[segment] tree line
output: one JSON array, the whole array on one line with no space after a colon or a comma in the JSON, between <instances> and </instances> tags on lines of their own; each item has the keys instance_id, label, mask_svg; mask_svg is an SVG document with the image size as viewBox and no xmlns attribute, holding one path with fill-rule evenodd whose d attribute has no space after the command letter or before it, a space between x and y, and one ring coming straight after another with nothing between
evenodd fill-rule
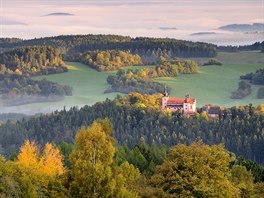
<instances>
[{"instance_id":1,"label":"tree line","mask_svg":"<svg viewBox=\"0 0 264 198\"><path fill-rule=\"evenodd\" d=\"M233 99L241 99L251 94L252 92L251 84L246 81L240 81L239 84L238 89L236 91L232 92L231 97Z\"/></svg>"},{"instance_id":2,"label":"tree line","mask_svg":"<svg viewBox=\"0 0 264 198\"><path fill-rule=\"evenodd\" d=\"M7 106L17 105L22 104L30 103L34 102L59 100L63 98L64 96L68 96L72 95L72 87L65 85L61 85L57 83L49 81L45 79L39 80L33 80L29 77L25 75L9 74L0 74L0 89L1 101L2 105Z\"/></svg>"},{"instance_id":3,"label":"tree line","mask_svg":"<svg viewBox=\"0 0 264 198\"><path fill-rule=\"evenodd\" d=\"M264 85L264 69L257 69L255 73L251 72L251 73L244 74L246 75L241 75L240 78L242 80L248 80L250 83L258 85ZM257 94L257 98L262 99L264 98L264 87L260 87L258 90ZM249 82L248 84L250 85Z\"/></svg>"},{"instance_id":4,"label":"tree line","mask_svg":"<svg viewBox=\"0 0 264 198\"><path fill-rule=\"evenodd\" d=\"M134 55L129 52L131 51L112 50L109 50L105 51L90 51L83 54L75 54L69 57L68 55L67 60L73 61L76 62L81 62L92 67L93 68L99 71L111 71L120 69L120 68L125 66L142 65L142 61L140 56L136 54Z\"/></svg>"},{"instance_id":5,"label":"tree line","mask_svg":"<svg viewBox=\"0 0 264 198\"><path fill-rule=\"evenodd\" d=\"M261 50L259 51L264 52L264 41L260 42L256 42L250 45L246 45L234 46L228 45L230 46L218 46L217 49L219 51L231 52L246 51Z\"/></svg>"},{"instance_id":6,"label":"tree line","mask_svg":"<svg viewBox=\"0 0 264 198\"><path fill-rule=\"evenodd\" d=\"M181 60L177 58L173 58L171 61L167 60L163 57L160 58L161 63L157 66L155 68L151 67L146 68L137 70L119 70L116 75L112 75L108 76L107 81L111 86L104 92L119 92L124 93L137 92L143 94L149 94L162 93L166 86L164 83L154 82L152 78L163 77L175 77L181 74L190 74L198 72L199 68L196 62L191 60ZM168 86L168 92L170 92L170 88Z\"/></svg>"},{"instance_id":7,"label":"tree line","mask_svg":"<svg viewBox=\"0 0 264 198\"><path fill-rule=\"evenodd\" d=\"M264 85L264 69L258 69L254 74L253 72L243 75L240 76L240 79L245 80L249 80L252 84L263 85Z\"/></svg>"},{"instance_id":8,"label":"tree line","mask_svg":"<svg viewBox=\"0 0 264 198\"><path fill-rule=\"evenodd\" d=\"M194 42L174 39L164 38L158 38L138 37L134 38L126 36L112 35L95 35L89 34L87 35L76 35L60 36L40 38L36 39L24 40L17 39L9 40L2 39L2 42L0 42L0 47L3 50L9 50L13 48L25 46L50 46L58 48L65 54L67 60L67 55L78 53L84 53L88 51L101 50L99 51L114 50L120 50L127 51L129 50L132 54L136 54L140 55L145 65L146 64L156 63L160 56L176 57L211 57L216 56L216 45L199 42Z\"/></svg>"},{"instance_id":9,"label":"tree line","mask_svg":"<svg viewBox=\"0 0 264 198\"><path fill-rule=\"evenodd\" d=\"M88 125L98 118L109 118L115 131L114 135L119 145L126 144L130 149L143 137L146 143L150 145L153 143L160 145L164 144L169 147L181 143L188 145L199 138L209 145L223 143L227 149L239 156L243 156L248 159L251 159L259 163L264 163L264 138L263 134L264 120L263 107L256 108L251 105L247 106L228 108L219 115L219 119L209 119L207 115L198 113L193 116L187 116L180 113L175 113L171 114L163 113L159 110L149 108L136 102L132 103L137 97L134 95L131 100L131 104L122 102L122 97L112 100L107 100L104 102L99 102L92 106L85 106L80 109L74 107L69 110L56 111L48 115L42 115L31 118L18 121L14 123L9 121L0 126L0 136L1 152L8 156L13 152L16 152L19 146L22 145L25 139L35 140L41 145L51 141L59 145L63 140L72 144L77 130L83 126ZM154 105L157 97L152 97Z\"/></svg>"},{"instance_id":10,"label":"tree line","mask_svg":"<svg viewBox=\"0 0 264 198\"><path fill-rule=\"evenodd\" d=\"M5 52L0 54L0 74L19 74L40 75L44 75L64 72L68 70L64 65L61 52L57 48L47 46L39 47L33 46L35 47L26 47L16 48L10 51Z\"/></svg>"}]
</instances>

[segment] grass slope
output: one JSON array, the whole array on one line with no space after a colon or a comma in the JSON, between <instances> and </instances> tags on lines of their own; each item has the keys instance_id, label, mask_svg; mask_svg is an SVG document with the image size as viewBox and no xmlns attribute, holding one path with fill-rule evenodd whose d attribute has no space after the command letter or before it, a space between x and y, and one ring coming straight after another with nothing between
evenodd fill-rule
<instances>
[{"instance_id":1,"label":"grass slope","mask_svg":"<svg viewBox=\"0 0 264 198\"><path fill-rule=\"evenodd\" d=\"M186 75L182 75L178 77L174 78L161 78L155 79L156 81L168 84L172 89L171 96L178 97L184 97L188 93L193 97L197 98L197 105L200 106L211 103L221 105L228 107L253 103L251 104L257 105L263 103L264 101L256 98L257 88L261 86L252 85L253 90L251 95L239 100L230 99L231 92L237 90L240 75L253 71L261 67L261 65L235 64L225 64L222 66L211 66L201 67L199 74Z\"/></svg>"},{"instance_id":2,"label":"grass slope","mask_svg":"<svg viewBox=\"0 0 264 198\"><path fill-rule=\"evenodd\" d=\"M105 94L103 93L108 86L106 80L109 74L107 73L99 72L93 69L92 69L85 65L78 63L66 62L67 66L69 70L68 72L61 74L56 74L52 75L35 77L34 79L40 79L45 78L51 81L57 82L61 84L69 85L73 87L73 96L67 96L63 101L46 103L37 103L24 105L2 109L2 112L22 112L28 114L33 114L39 112L49 112L57 109L61 109L65 106L67 108L74 106L78 106L80 107L86 105L92 105L98 101L102 101L108 98L112 98L116 97L117 93L113 93ZM0 112L1 114L1 107Z\"/></svg>"}]
</instances>

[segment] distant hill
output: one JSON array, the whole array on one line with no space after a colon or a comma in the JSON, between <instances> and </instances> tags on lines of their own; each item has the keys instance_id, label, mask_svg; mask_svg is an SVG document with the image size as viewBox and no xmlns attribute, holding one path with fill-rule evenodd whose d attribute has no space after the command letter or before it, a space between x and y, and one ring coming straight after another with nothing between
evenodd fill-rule
<instances>
[{"instance_id":1,"label":"distant hill","mask_svg":"<svg viewBox=\"0 0 264 198\"><path fill-rule=\"evenodd\" d=\"M129 51L133 54L137 54L141 57L144 64L155 64L159 60L160 56L171 58L175 57L212 57L216 56L216 45L200 42L193 42L189 41L166 38L159 38L139 37L133 38L128 36L110 35L95 35L90 34L86 35L67 35L52 37L39 38L27 40L20 40L16 39L10 40L0 38L0 51L7 51L14 48L28 46L51 46L59 49L63 52L66 61L67 56L70 55L80 53L85 53L89 51L93 51L98 50L102 51L111 50L116 50Z\"/></svg>"},{"instance_id":2,"label":"distant hill","mask_svg":"<svg viewBox=\"0 0 264 198\"><path fill-rule=\"evenodd\" d=\"M212 32L195 32L197 33L192 33L191 36L196 36L209 35L213 35L218 33Z\"/></svg>"},{"instance_id":3,"label":"distant hill","mask_svg":"<svg viewBox=\"0 0 264 198\"><path fill-rule=\"evenodd\" d=\"M220 31L221 30L236 32L251 32L260 31L264 32L264 23L255 23L251 24L231 24L219 27Z\"/></svg>"},{"instance_id":4,"label":"distant hill","mask_svg":"<svg viewBox=\"0 0 264 198\"><path fill-rule=\"evenodd\" d=\"M233 52L240 51L252 51L261 50L259 51L264 52L264 41L260 42L256 42L250 45L236 46L218 46L217 49L219 51Z\"/></svg>"}]
</instances>

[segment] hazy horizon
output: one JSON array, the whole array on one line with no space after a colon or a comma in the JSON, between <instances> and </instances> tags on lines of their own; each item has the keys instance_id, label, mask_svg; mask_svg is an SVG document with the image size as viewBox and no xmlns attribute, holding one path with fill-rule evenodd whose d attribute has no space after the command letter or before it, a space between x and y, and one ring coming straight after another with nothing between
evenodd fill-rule
<instances>
[{"instance_id":1,"label":"hazy horizon","mask_svg":"<svg viewBox=\"0 0 264 198\"><path fill-rule=\"evenodd\" d=\"M200 1L188 0L184 1L180 0L168 0L164 1L152 0L135 1L129 0L113 0L89 1L79 0L75 1L65 0L56 1L48 0L45 1L41 0L1 0L1 30L0 37L15 37L27 39L50 36L78 34L115 34L136 37L142 36L153 37L165 37L188 40L208 42L226 45L231 44L235 45L252 43L256 41L264 40L264 33L244 34L246 33L224 31L217 29L221 26L232 24L243 24L264 23L263 16L263 0L232 0L212 1L204 0ZM201 32L213 32L216 34L191 36L191 34Z\"/></svg>"}]
</instances>

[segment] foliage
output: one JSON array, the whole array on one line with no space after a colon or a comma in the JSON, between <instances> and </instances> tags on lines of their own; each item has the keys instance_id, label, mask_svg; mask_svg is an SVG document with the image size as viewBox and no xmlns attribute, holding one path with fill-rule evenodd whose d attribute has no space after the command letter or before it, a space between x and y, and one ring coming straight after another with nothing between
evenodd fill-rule
<instances>
[{"instance_id":1,"label":"foliage","mask_svg":"<svg viewBox=\"0 0 264 198\"><path fill-rule=\"evenodd\" d=\"M211 65L216 65L221 66L222 64L219 60L215 58L211 58L212 59L208 59L210 60L202 65L206 66Z\"/></svg>"},{"instance_id":2,"label":"foliage","mask_svg":"<svg viewBox=\"0 0 264 198\"><path fill-rule=\"evenodd\" d=\"M0 74L0 94L2 94L3 105L15 105L29 103L34 102L58 100L62 98L66 95L72 95L72 88L67 85L61 85L57 83L52 82L45 79L39 80L33 80L27 76L23 75L11 74Z\"/></svg>"},{"instance_id":3,"label":"foliage","mask_svg":"<svg viewBox=\"0 0 264 198\"><path fill-rule=\"evenodd\" d=\"M260 171L263 167L251 161L241 158L235 159L234 155L225 150L223 145L205 145L201 141L195 142L188 146L180 144L175 147L171 148L168 154L165 146L159 147L155 144L148 146L142 137L139 143L132 149L125 146L114 147L115 140L112 136L113 130L108 118L101 120L96 120L93 124L88 127L84 127L78 131L73 152L71 153L73 146L64 142L60 147L67 155L71 152L70 159L71 165L67 172L62 164L63 157L57 148L48 143L41 152L35 142L25 141L24 145L20 148L17 161L7 161L2 157L0 157L0 197L66 197L115 197L119 198L150 197L249 197L263 197L263 183L260 183L255 177L256 184L253 183L253 175L262 174ZM138 169L133 166L130 161L138 167ZM144 173L140 175L139 168Z\"/></svg>"},{"instance_id":4,"label":"foliage","mask_svg":"<svg viewBox=\"0 0 264 198\"><path fill-rule=\"evenodd\" d=\"M160 77L174 77L178 75L179 74L187 74L198 73L199 69L198 65L195 61L186 59L187 60L180 60L180 59L175 57L170 61L166 60L165 58L161 57L161 63L160 65L156 67L157 76Z\"/></svg>"},{"instance_id":5,"label":"foliage","mask_svg":"<svg viewBox=\"0 0 264 198\"><path fill-rule=\"evenodd\" d=\"M41 164L42 160L37 154L38 150L35 144L28 141L27 140L21 148L21 153L19 154L19 158L17 162L10 161L6 161L2 156L0 162L0 197L27 197L31 198L44 197L63 197L61 198L68 197L67 190L63 186L57 174L58 172L56 171L56 175L50 172L58 169L56 168L49 163L45 163L46 168L49 169L48 172L45 169ZM47 159L53 156L53 159L58 161L60 159L60 155L51 155L49 154L44 157ZM50 145L50 150L55 151L57 150Z\"/></svg>"},{"instance_id":6,"label":"foliage","mask_svg":"<svg viewBox=\"0 0 264 198\"><path fill-rule=\"evenodd\" d=\"M257 112L262 113L264 113L264 104L260 104L257 109Z\"/></svg>"},{"instance_id":7,"label":"foliage","mask_svg":"<svg viewBox=\"0 0 264 198\"><path fill-rule=\"evenodd\" d=\"M142 94L149 94L162 93L164 89L165 85L157 82L153 82L152 79L158 77L176 77L179 73L186 74L197 73L199 68L195 61L187 60L181 60L175 57L173 60L169 61L162 57L161 56L161 61L162 61L160 65L156 66L156 68L147 68L139 70L134 70L136 71L130 70L125 71L123 70L119 70L116 75L111 75L107 78L107 82L111 85L110 89L106 90L106 92L118 92L125 93L134 92L138 92ZM167 90L170 91L170 89Z\"/></svg>"},{"instance_id":8,"label":"foliage","mask_svg":"<svg viewBox=\"0 0 264 198\"><path fill-rule=\"evenodd\" d=\"M160 146L165 143L168 147L182 143L187 145L198 139L202 139L207 145L224 143L226 148L237 155L253 160L259 163L264 163L264 136L263 132L264 124L264 114L259 113L259 109L250 105L238 107L228 108L220 114L219 119L211 120L202 119L199 114L189 117L184 117L181 113L177 113L167 116L160 112L153 109L143 110L137 106L123 105L116 104L116 101L107 100L104 102L99 102L90 107L86 106L80 109L74 107L67 111L65 110L59 111L46 115L41 115L19 121L15 123L7 122L0 126L0 143L2 146L2 150L6 156L17 151L17 148L23 144L24 139L35 139L40 145L44 146L46 142L53 142L58 145L63 141L69 143L73 142L76 132L83 126L88 125L98 118L110 118L115 133L113 135L116 139L119 145L126 144L129 148L133 148L143 136L146 143L150 145L154 143Z\"/></svg>"},{"instance_id":9,"label":"foliage","mask_svg":"<svg viewBox=\"0 0 264 198\"><path fill-rule=\"evenodd\" d=\"M160 56L164 56L169 58L177 56L180 57L212 57L216 55L216 47L215 45L199 42L184 41L180 40L165 38L154 38L140 37L132 38L127 36L109 35L75 35L61 36L41 38L38 39L24 40L15 39L11 40L4 40L4 42L0 43L0 48L7 49L11 49L16 47L27 46L40 46L47 45L52 46L58 48L66 54L66 58L67 60L67 55L77 53L83 53L89 51L100 50L104 51L109 50L116 50L131 51L132 54L136 54L140 55L144 63L147 64L158 63L156 62L160 60Z\"/></svg>"},{"instance_id":10,"label":"foliage","mask_svg":"<svg viewBox=\"0 0 264 198\"><path fill-rule=\"evenodd\" d=\"M254 84L264 85L264 69L258 69L254 74L253 72L243 75L240 76L240 79L249 80L250 80L251 83Z\"/></svg>"},{"instance_id":11,"label":"foliage","mask_svg":"<svg viewBox=\"0 0 264 198\"><path fill-rule=\"evenodd\" d=\"M36 142L31 142L27 140L26 140L24 144L20 149L20 153L18 155L18 159L17 163L21 166L31 169L33 171L38 174L42 174L52 176L58 175L62 175L64 173L65 169L62 162L63 158L58 149L53 146L49 143L46 143L45 148L42 155L40 155L40 152L35 143Z\"/></svg>"},{"instance_id":12,"label":"foliage","mask_svg":"<svg viewBox=\"0 0 264 198\"><path fill-rule=\"evenodd\" d=\"M256 198L260 198L264 197L264 182L260 183L256 183L254 186L254 195Z\"/></svg>"},{"instance_id":13,"label":"foliage","mask_svg":"<svg viewBox=\"0 0 264 198\"><path fill-rule=\"evenodd\" d=\"M114 101L115 101L117 105L133 106L137 108L141 108L146 110L151 109L159 110L161 109L161 105L162 94L155 94L151 95L145 94L143 95L139 93L135 92L131 92L126 96L122 97L118 96Z\"/></svg>"},{"instance_id":14,"label":"foliage","mask_svg":"<svg viewBox=\"0 0 264 198\"><path fill-rule=\"evenodd\" d=\"M257 92L257 98L260 99L264 99L264 87L260 87Z\"/></svg>"},{"instance_id":15,"label":"foliage","mask_svg":"<svg viewBox=\"0 0 264 198\"><path fill-rule=\"evenodd\" d=\"M155 94L160 93L164 90L165 84L154 82L146 76L144 76L145 71L150 70L148 69L145 69L141 70L134 70L136 71L131 70L127 70L127 71L123 70L119 70L116 75L112 75L108 76L107 81L111 86L111 87L106 90L105 89L105 93L113 92L128 93L133 92L137 92L143 94Z\"/></svg>"},{"instance_id":16,"label":"foliage","mask_svg":"<svg viewBox=\"0 0 264 198\"><path fill-rule=\"evenodd\" d=\"M0 54L0 74L10 74L14 73L19 74L42 75L57 73L61 73L67 71L67 69L64 65L61 52L57 49L53 47L43 46L45 47L33 47L27 47L17 48L7 52Z\"/></svg>"},{"instance_id":17,"label":"foliage","mask_svg":"<svg viewBox=\"0 0 264 198\"><path fill-rule=\"evenodd\" d=\"M249 51L262 50L263 52L264 46L264 41L260 42L256 42L250 45L246 45L234 46L228 45L230 46L219 46L218 45L217 50L222 51L230 52L245 51Z\"/></svg>"},{"instance_id":18,"label":"foliage","mask_svg":"<svg viewBox=\"0 0 264 198\"><path fill-rule=\"evenodd\" d=\"M112 50L108 50L106 51L90 51L73 58L75 60L73 61L78 61L90 66L95 69L101 71L113 71L125 66L137 65L141 65L142 61L139 55L134 55L129 52L131 51Z\"/></svg>"},{"instance_id":19,"label":"foliage","mask_svg":"<svg viewBox=\"0 0 264 198\"><path fill-rule=\"evenodd\" d=\"M146 175L151 175L155 172L156 168L156 165L160 165L163 162L167 155L167 148L164 144L162 147L159 147L155 144L151 144L153 145L149 146L144 142L140 142L138 145L137 143L131 151L126 145L117 147L117 150L115 158L117 163L120 164L125 163L123 162L127 161L131 164L132 164L140 170L140 172L145 174Z\"/></svg>"},{"instance_id":20,"label":"foliage","mask_svg":"<svg viewBox=\"0 0 264 198\"><path fill-rule=\"evenodd\" d=\"M70 190L73 197L126 197L127 194L132 197L133 193L127 190L126 187L130 182L137 178L139 174L133 166L128 164L123 164L119 167L114 167L114 158L115 149L113 145L115 140L110 136L112 132L112 128L108 120L101 120L96 122L95 122L88 128L83 128L76 134L75 148L70 156L70 160L72 167L71 174L73 180L70 185ZM115 169L117 168L116 173Z\"/></svg>"},{"instance_id":21,"label":"foliage","mask_svg":"<svg viewBox=\"0 0 264 198\"><path fill-rule=\"evenodd\" d=\"M15 121L22 120L24 118L31 117L24 114L18 113L3 113L1 114L0 115L0 121L1 121L5 122L9 120L11 121Z\"/></svg>"},{"instance_id":22,"label":"foliage","mask_svg":"<svg viewBox=\"0 0 264 198\"><path fill-rule=\"evenodd\" d=\"M250 197L250 196L253 192L253 182L254 178L251 172L247 171L246 167L237 165L234 165L231 170L231 174L232 174L231 180L235 185L237 187L240 189L241 197Z\"/></svg>"},{"instance_id":23,"label":"foliage","mask_svg":"<svg viewBox=\"0 0 264 198\"><path fill-rule=\"evenodd\" d=\"M215 145L211 146L205 145L200 142L196 142L188 146L180 144L170 150L168 157L161 166L159 166L157 171L150 180L154 186L161 187L165 193L185 197L238 197L239 192L229 179L230 176L229 163L235 159L220 145Z\"/></svg>"},{"instance_id":24,"label":"foliage","mask_svg":"<svg viewBox=\"0 0 264 198\"><path fill-rule=\"evenodd\" d=\"M69 143L69 144L63 141L59 146L59 149L61 153L64 157L63 159L63 163L68 169L71 168L70 161L69 162L69 157L72 152L74 148L74 145L71 143Z\"/></svg>"},{"instance_id":25,"label":"foliage","mask_svg":"<svg viewBox=\"0 0 264 198\"><path fill-rule=\"evenodd\" d=\"M248 170L246 171L250 171L254 177L254 181L255 183L260 182L264 182L264 166L261 165L251 160L248 160L243 157L238 157L235 162L235 165L237 165L245 167Z\"/></svg>"},{"instance_id":26,"label":"foliage","mask_svg":"<svg viewBox=\"0 0 264 198\"><path fill-rule=\"evenodd\" d=\"M239 85L238 89L234 92L232 92L231 98L234 99L240 99L245 97L251 94L252 90L251 91L251 86L248 82L244 81L240 81L239 84Z\"/></svg>"}]
</instances>

